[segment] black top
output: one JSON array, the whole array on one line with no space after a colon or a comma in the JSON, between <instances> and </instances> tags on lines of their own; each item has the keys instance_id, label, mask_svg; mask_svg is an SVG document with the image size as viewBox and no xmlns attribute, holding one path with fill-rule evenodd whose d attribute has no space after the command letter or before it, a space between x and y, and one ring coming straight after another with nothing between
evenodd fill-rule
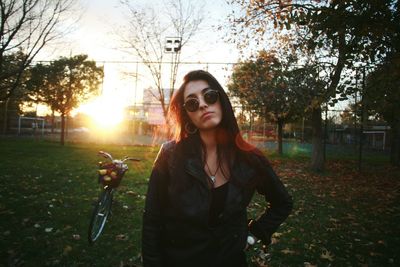
<instances>
[{"instance_id":1,"label":"black top","mask_svg":"<svg viewBox=\"0 0 400 267\"><path fill-rule=\"evenodd\" d=\"M211 194L211 198L209 222L210 226L216 226L219 224L220 220L219 216L221 215L224 208L226 198L228 190L228 182L226 182L226 183L218 187L212 189Z\"/></svg>"}]
</instances>

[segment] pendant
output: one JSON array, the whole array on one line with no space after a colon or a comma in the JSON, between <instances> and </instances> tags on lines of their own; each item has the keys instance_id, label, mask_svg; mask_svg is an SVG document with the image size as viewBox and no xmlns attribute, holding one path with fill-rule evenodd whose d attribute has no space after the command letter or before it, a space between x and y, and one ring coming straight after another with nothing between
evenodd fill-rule
<instances>
[{"instance_id":1,"label":"pendant","mask_svg":"<svg viewBox=\"0 0 400 267\"><path fill-rule=\"evenodd\" d=\"M214 176L210 176L211 181L214 183L215 183L216 179L216 177Z\"/></svg>"}]
</instances>

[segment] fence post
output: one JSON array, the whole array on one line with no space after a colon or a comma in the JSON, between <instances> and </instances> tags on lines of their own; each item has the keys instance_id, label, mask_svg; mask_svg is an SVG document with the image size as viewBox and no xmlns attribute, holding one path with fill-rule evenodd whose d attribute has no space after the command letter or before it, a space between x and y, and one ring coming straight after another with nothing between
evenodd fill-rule
<instances>
[{"instance_id":1,"label":"fence post","mask_svg":"<svg viewBox=\"0 0 400 267\"><path fill-rule=\"evenodd\" d=\"M361 116L360 120L359 145L359 150L358 169L360 173L362 169L362 154L364 139L363 131L364 131L365 105L365 65L362 70L363 72L362 86L361 90L362 94L361 95Z\"/></svg>"}]
</instances>

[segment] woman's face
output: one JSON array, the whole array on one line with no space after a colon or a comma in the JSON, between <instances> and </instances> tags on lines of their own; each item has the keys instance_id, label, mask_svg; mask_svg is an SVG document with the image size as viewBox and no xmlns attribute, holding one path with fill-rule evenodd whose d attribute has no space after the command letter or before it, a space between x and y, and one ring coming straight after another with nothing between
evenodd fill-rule
<instances>
[{"instance_id":1,"label":"woman's face","mask_svg":"<svg viewBox=\"0 0 400 267\"><path fill-rule=\"evenodd\" d=\"M222 119L222 110L219 98L219 94L216 89L210 88L207 82L203 80L198 80L196 81L192 81L187 84L184 91L184 104L186 112L192 122L200 131L209 130L216 128L220 123Z\"/></svg>"}]
</instances>

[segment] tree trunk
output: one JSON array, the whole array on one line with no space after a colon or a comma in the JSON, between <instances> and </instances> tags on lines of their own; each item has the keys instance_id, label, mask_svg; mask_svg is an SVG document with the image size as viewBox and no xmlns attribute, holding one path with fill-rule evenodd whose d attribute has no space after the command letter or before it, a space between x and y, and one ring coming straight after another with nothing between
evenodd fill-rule
<instances>
[{"instance_id":1,"label":"tree trunk","mask_svg":"<svg viewBox=\"0 0 400 267\"><path fill-rule=\"evenodd\" d=\"M65 137L64 133L65 129L65 114L63 113L61 113L61 128L60 139L60 143L63 147L64 145L64 137Z\"/></svg>"},{"instance_id":2,"label":"tree trunk","mask_svg":"<svg viewBox=\"0 0 400 267\"><path fill-rule=\"evenodd\" d=\"M391 125L392 138L391 139L391 152L390 159L391 165L396 166L400 166L400 122L398 122Z\"/></svg>"},{"instance_id":3,"label":"tree trunk","mask_svg":"<svg viewBox=\"0 0 400 267\"><path fill-rule=\"evenodd\" d=\"M5 102L4 108L3 119L3 135L6 135L7 134L8 124L8 106L10 98L7 98Z\"/></svg>"},{"instance_id":4,"label":"tree trunk","mask_svg":"<svg viewBox=\"0 0 400 267\"><path fill-rule=\"evenodd\" d=\"M165 124L166 127L162 127L161 134L162 137L165 138L170 138L172 134L173 136L174 130L170 127L172 126L169 120L168 115L168 109L169 105L165 103L164 99L163 97L160 101L163 111L163 113Z\"/></svg>"},{"instance_id":5,"label":"tree trunk","mask_svg":"<svg viewBox=\"0 0 400 267\"><path fill-rule=\"evenodd\" d=\"M321 107L317 107L312 110L312 149L311 166L312 170L319 172L324 170L324 165L323 142L323 135L321 111Z\"/></svg>"},{"instance_id":6,"label":"tree trunk","mask_svg":"<svg viewBox=\"0 0 400 267\"><path fill-rule=\"evenodd\" d=\"M283 154L282 142L283 132L283 122L282 120L278 120L277 125L278 123L278 154L281 155Z\"/></svg>"},{"instance_id":7,"label":"tree trunk","mask_svg":"<svg viewBox=\"0 0 400 267\"><path fill-rule=\"evenodd\" d=\"M68 138L69 128L70 124L70 120L69 113L68 113L63 117L65 117L64 124L65 124L64 127L64 134L65 138Z\"/></svg>"},{"instance_id":8,"label":"tree trunk","mask_svg":"<svg viewBox=\"0 0 400 267\"><path fill-rule=\"evenodd\" d=\"M54 131L55 117L55 113L54 109L52 109L51 120L51 132L53 135Z\"/></svg>"}]
</instances>

